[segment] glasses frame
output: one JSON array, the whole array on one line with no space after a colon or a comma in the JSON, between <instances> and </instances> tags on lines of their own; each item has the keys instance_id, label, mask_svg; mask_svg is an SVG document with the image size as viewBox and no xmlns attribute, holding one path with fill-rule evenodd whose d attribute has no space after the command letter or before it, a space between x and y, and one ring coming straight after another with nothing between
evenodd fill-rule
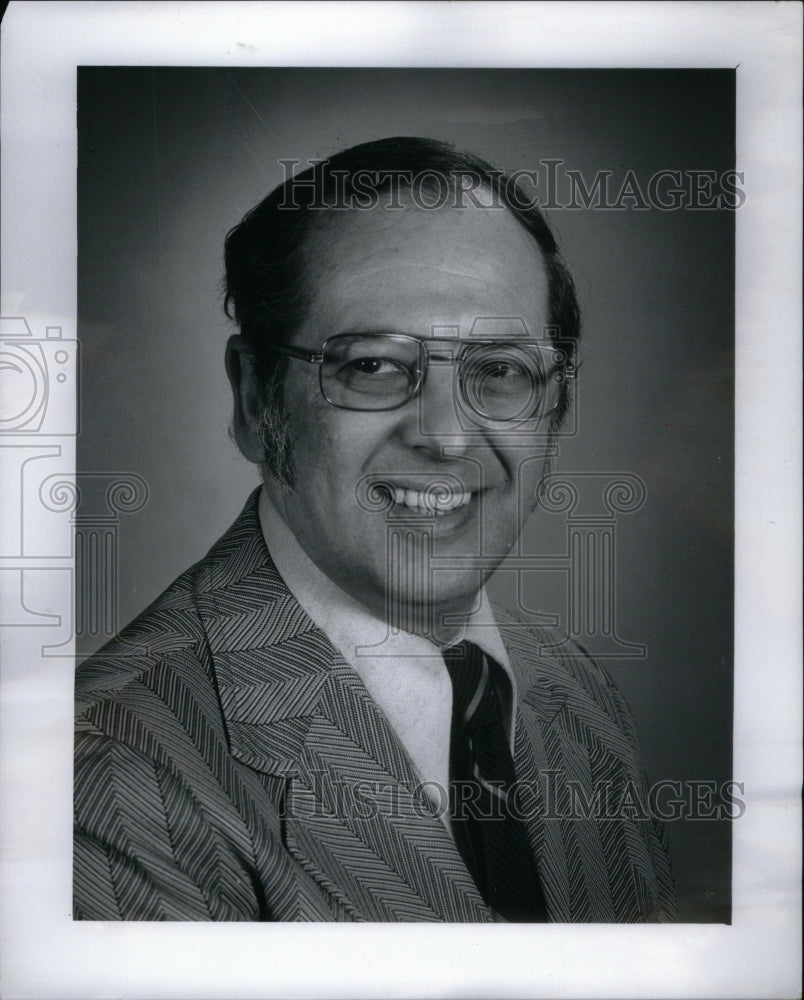
<instances>
[{"instance_id":1,"label":"glasses frame","mask_svg":"<svg viewBox=\"0 0 804 1000\"><path fill-rule=\"evenodd\" d=\"M468 349L474 347L495 346L530 347L540 351L549 350L566 354L565 348L549 342L541 343L530 339L514 338L510 340L453 338L425 339L408 334L385 333L369 334L348 331L327 337L318 351L287 345L266 344L267 349L291 358L319 366L319 389L324 399L335 408L353 412L388 412L401 408L419 395L431 363L448 364L454 366L456 379L460 385L460 361ZM324 361L328 345L339 339L356 336L367 338L373 336L408 342L416 346L419 358L416 376L405 399L388 406L364 408L344 405L328 397L324 384ZM459 401L474 417L497 424L509 424L543 418L551 414L558 407L559 403L529 417L508 417L496 418L477 411L461 388L458 394ZM577 374L577 367L568 357L566 361L545 369L546 381L553 373L557 373L557 382L574 380ZM439 356L433 345L448 345L451 350Z\"/></svg>"}]
</instances>

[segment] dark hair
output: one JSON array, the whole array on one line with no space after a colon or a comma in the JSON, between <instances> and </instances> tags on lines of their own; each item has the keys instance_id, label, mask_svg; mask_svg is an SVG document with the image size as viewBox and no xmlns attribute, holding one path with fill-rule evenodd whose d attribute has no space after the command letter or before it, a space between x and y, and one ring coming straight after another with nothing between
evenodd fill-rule
<instances>
[{"instance_id":1,"label":"dark hair","mask_svg":"<svg viewBox=\"0 0 804 1000\"><path fill-rule=\"evenodd\" d=\"M580 332L580 316L573 281L559 253L556 241L540 209L522 191L515 176L509 176L480 158L444 142L420 137L392 137L356 145L317 163L279 185L228 233L225 243L225 313L235 320L252 352L264 408L275 411L264 439L267 467L282 480L290 477L288 442L274 440L282 431L282 384L288 359L265 348L267 344L286 344L304 318L309 280L304 265L305 244L315 221L329 212L375 205L380 194L394 196L393 184L408 190L417 182L422 190L447 192L462 203L490 203L511 212L537 243L544 260L548 285L550 334L569 344L576 343ZM558 427L569 405L569 390L565 379L552 426ZM477 201L479 191L486 196L484 201Z\"/></svg>"}]
</instances>

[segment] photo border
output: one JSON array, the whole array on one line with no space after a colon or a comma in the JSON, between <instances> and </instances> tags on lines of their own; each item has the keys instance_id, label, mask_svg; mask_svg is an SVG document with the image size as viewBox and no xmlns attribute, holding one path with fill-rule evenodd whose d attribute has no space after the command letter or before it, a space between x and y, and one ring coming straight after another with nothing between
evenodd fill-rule
<instances>
[{"instance_id":1,"label":"photo border","mask_svg":"<svg viewBox=\"0 0 804 1000\"><path fill-rule=\"evenodd\" d=\"M427 3L209 3L202 8L185 3L11 3L2 29L2 315L24 315L34 333L60 329L64 342L76 340L75 68L79 65L591 67L737 67L737 169L745 173L746 203L737 214L736 309L737 325L735 774L745 781L748 812L734 828L733 924L661 926L575 925L514 926L213 924L77 922L71 921L72 661L42 658L36 627L3 630L2 719L2 960L5 997L115 997L415 996L451 995L572 997L793 996L800 985L801 587L800 567L801 267L801 6L791 3L631 4ZM74 469L75 377L58 400L62 432L41 445ZM2 448L3 494L5 511L21 512L20 469L36 456ZM33 523L37 551L70 553L71 538ZM64 608L64 573L53 570L50 612ZM2 532L18 528L6 514ZM19 572L30 571L20 550Z\"/></svg>"}]
</instances>

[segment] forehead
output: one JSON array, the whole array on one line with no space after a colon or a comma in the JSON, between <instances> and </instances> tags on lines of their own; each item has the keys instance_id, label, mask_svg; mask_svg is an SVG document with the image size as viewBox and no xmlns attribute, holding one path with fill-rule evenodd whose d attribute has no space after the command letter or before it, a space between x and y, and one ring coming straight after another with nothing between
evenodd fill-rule
<instances>
[{"instance_id":1,"label":"forehead","mask_svg":"<svg viewBox=\"0 0 804 1000\"><path fill-rule=\"evenodd\" d=\"M381 205L366 211L329 212L317 221L304 249L309 293L305 334L312 328L323 337L348 330L382 330L412 333L424 337L431 335L434 327L451 327L450 335L468 336L477 317L521 318L532 336L538 336L547 320L547 282L542 254L536 243L508 210L502 208L446 207L431 211L403 203L403 208L391 211ZM494 330L504 330L506 324L493 323Z\"/></svg>"}]
</instances>

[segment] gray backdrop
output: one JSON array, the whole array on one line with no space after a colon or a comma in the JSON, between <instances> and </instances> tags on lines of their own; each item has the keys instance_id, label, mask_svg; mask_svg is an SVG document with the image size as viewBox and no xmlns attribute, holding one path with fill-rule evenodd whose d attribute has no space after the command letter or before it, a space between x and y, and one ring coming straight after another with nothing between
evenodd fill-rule
<instances>
[{"instance_id":1,"label":"gray backdrop","mask_svg":"<svg viewBox=\"0 0 804 1000\"><path fill-rule=\"evenodd\" d=\"M125 624L210 546L235 517L258 478L227 437L231 409L222 361L229 325L221 308L222 245L227 229L284 177L277 160L318 158L357 142L392 134L426 135L455 142L508 169L536 169L547 159L559 160L557 201L567 204L566 170L579 170L588 187L597 171L611 170L612 202L629 169L644 190L656 170L726 170L734 165L734 74L730 71L621 71L91 68L78 70L78 300L82 371L78 474L138 474L147 485L148 501L137 513L118 514L111 619L92 624L78 594L78 651L85 654L100 645L110 623ZM547 212L577 283L584 316L583 366L576 413L578 434L561 441L558 469L565 473L628 473L644 481L648 498L636 511L616 517L616 628L621 640L646 647L646 656L612 656L604 661L631 704L640 731L644 762L651 779L724 781L732 777L733 459L733 212L632 207L622 210L557 208ZM724 821L679 819L668 824L682 921L730 920L730 825ZM499 576L496 595L566 619L567 597L562 557L568 513L534 516L523 540L524 554L554 554L551 570Z\"/></svg>"}]
</instances>

